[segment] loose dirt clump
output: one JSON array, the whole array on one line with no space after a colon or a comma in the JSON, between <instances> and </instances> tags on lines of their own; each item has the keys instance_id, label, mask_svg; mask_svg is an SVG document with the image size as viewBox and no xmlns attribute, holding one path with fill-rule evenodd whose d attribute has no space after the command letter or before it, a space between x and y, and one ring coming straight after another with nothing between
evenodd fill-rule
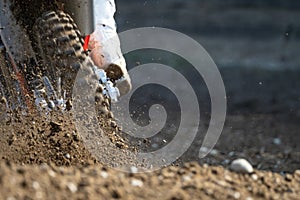
<instances>
[{"instance_id":1,"label":"loose dirt clump","mask_svg":"<svg viewBox=\"0 0 300 200\"><path fill-rule=\"evenodd\" d=\"M38 114L32 115L13 114L14 116L7 117L0 128L1 132L0 142L1 140L1 153L2 159L12 161L21 164L31 164L52 163L59 166L82 165L92 164L97 162L85 148L82 142L80 134L77 132L73 122L72 112L52 112L47 115L42 115ZM101 122L101 126L107 134L111 141L113 141L120 147L124 147L126 143L121 143L125 140L120 141L120 136L115 133L119 130L117 126L112 127L109 123L110 121L106 118L107 122Z\"/></svg>"}]
</instances>

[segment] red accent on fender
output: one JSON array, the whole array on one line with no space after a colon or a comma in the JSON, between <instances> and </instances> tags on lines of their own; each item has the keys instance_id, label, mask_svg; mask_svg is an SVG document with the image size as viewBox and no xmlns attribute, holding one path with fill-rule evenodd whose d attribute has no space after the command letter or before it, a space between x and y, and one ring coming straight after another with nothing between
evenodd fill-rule
<instances>
[{"instance_id":1,"label":"red accent on fender","mask_svg":"<svg viewBox=\"0 0 300 200\"><path fill-rule=\"evenodd\" d=\"M8 54L11 61L12 62L10 62L12 66L17 78L21 88L21 92L22 92L25 98L25 101L29 111L31 111L33 110L33 106L29 98L28 98L29 96L29 92L27 88L27 83L24 76L19 70L13 59L12 54L11 56L10 51Z\"/></svg>"},{"instance_id":2,"label":"red accent on fender","mask_svg":"<svg viewBox=\"0 0 300 200\"><path fill-rule=\"evenodd\" d=\"M84 51L87 51L88 50L88 46L90 39L90 35L87 35L84 40L84 44L83 47Z\"/></svg>"}]
</instances>

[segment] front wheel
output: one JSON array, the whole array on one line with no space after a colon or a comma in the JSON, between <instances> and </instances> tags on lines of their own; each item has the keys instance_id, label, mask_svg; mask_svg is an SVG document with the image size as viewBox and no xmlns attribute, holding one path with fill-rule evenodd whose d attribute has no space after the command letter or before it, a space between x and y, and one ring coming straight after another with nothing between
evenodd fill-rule
<instances>
[{"instance_id":1,"label":"front wheel","mask_svg":"<svg viewBox=\"0 0 300 200\"><path fill-rule=\"evenodd\" d=\"M78 29L72 18L67 14L61 11L53 12L55 11L45 12L36 22L34 28L36 35L36 43L34 44L39 62L41 76L44 76L48 78L59 98L66 98L67 102L72 102L72 91L78 70L83 69L88 72L93 76L93 63L83 50L83 42L84 42ZM112 115L109 110L108 98L104 97L101 90L97 90L96 98L101 111L109 115Z\"/></svg>"}]
</instances>

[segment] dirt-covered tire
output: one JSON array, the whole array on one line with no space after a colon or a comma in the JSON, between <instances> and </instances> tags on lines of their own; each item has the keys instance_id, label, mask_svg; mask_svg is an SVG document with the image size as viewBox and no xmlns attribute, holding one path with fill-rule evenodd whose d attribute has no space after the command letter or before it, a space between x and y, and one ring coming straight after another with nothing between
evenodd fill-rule
<instances>
[{"instance_id":1,"label":"dirt-covered tire","mask_svg":"<svg viewBox=\"0 0 300 200\"><path fill-rule=\"evenodd\" d=\"M37 52L37 56L40 61L40 70L43 76L47 76L56 90L57 90L58 77L61 77L61 87L62 91L66 91L67 100L71 100L72 96L72 90L77 73L79 69L84 69L93 73L92 67L93 63L83 50L83 40L77 26L69 15L61 11L51 11L44 14L37 20L34 28L36 35L36 44L34 45ZM112 117L109 109L108 99L102 95L101 89L98 89L96 93L96 99L100 112Z\"/></svg>"},{"instance_id":2,"label":"dirt-covered tire","mask_svg":"<svg viewBox=\"0 0 300 200\"><path fill-rule=\"evenodd\" d=\"M80 33L77 28L70 16L66 14L61 11L57 12L51 11L51 12L44 13L42 17L38 18L34 28L36 35L36 43L37 56L40 61L40 65L41 73L49 78L56 89L58 80L58 77L60 77L62 82L62 90L65 90L67 93L67 97L70 98L73 84L77 73L83 62L87 59L83 51L82 46L83 41L80 37Z\"/></svg>"}]
</instances>

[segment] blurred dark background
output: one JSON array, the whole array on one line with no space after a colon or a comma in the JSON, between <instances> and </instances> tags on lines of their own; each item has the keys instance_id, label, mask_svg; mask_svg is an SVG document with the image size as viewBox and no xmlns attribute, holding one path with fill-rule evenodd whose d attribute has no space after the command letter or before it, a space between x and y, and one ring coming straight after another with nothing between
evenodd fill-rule
<instances>
[{"instance_id":1,"label":"blurred dark background","mask_svg":"<svg viewBox=\"0 0 300 200\"><path fill-rule=\"evenodd\" d=\"M290 0L229 0L225 1L219 0L128 0L124 1L116 0L117 12L116 16L119 32L134 28L145 27L164 27L179 31L195 39L206 49L218 66L223 77L227 93L229 113L284 113L299 117L300 113L300 57L299 53L300 41L300 1ZM129 70L138 63L142 64L159 60L155 53L143 52L136 52L126 56ZM178 59L166 55L166 60L164 64L183 67L184 63ZM203 104L207 103L208 93L202 90Z\"/></svg>"}]
</instances>

